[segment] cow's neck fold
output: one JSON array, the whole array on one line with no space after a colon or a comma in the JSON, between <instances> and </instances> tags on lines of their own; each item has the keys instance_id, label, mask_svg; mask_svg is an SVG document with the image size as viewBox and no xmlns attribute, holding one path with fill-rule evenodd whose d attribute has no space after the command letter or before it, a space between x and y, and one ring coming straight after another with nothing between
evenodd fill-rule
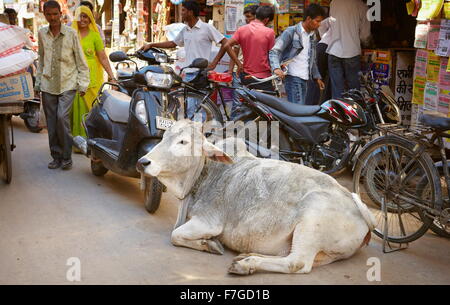
<instances>
[{"instance_id":1,"label":"cow's neck fold","mask_svg":"<svg viewBox=\"0 0 450 305\"><path fill-rule=\"evenodd\" d=\"M180 200L184 200L188 195L191 195L196 192L200 184L202 179L198 179L202 176L205 175L207 170L206 161L206 157L201 157L201 159L194 171L188 171L186 175L182 176L179 181L177 181L178 188L175 192L175 196Z\"/></svg>"}]
</instances>

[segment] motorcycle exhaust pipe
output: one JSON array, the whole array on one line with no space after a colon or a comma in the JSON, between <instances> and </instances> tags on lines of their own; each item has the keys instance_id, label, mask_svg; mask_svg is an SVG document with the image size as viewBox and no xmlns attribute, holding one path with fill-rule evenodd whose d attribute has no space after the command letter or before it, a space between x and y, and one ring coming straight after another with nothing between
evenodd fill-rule
<instances>
[{"instance_id":1,"label":"motorcycle exhaust pipe","mask_svg":"<svg viewBox=\"0 0 450 305\"><path fill-rule=\"evenodd\" d=\"M83 155L88 156L88 150L87 141L84 137L80 136L77 136L73 138L73 145L81 151Z\"/></svg>"}]
</instances>

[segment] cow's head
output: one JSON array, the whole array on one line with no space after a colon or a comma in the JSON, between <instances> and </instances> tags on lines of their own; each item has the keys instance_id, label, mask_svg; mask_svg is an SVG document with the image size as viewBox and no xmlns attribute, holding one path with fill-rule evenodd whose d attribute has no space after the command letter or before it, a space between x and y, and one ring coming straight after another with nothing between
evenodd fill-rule
<instances>
[{"instance_id":1,"label":"cow's head","mask_svg":"<svg viewBox=\"0 0 450 305\"><path fill-rule=\"evenodd\" d=\"M174 195L181 199L186 196L201 173L204 163L206 157L218 162L229 163L233 163L232 159L220 149L211 143L207 141L202 132L202 124L187 120L183 120L175 123L170 129L166 131L161 142L157 145L147 154L138 161L137 168L144 175L157 177Z\"/></svg>"}]
</instances>

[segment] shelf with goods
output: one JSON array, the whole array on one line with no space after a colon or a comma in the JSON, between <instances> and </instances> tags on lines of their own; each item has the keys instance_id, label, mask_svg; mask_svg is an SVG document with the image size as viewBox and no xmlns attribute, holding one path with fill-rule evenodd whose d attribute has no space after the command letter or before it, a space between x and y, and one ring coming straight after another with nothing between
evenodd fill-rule
<instances>
[{"instance_id":1,"label":"shelf with goods","mask_svg":"<svg viewBox=\"0 0 450 305\"><path fill-rule=\"evenodd\" d=\"M412 124L416 124L421 113L426 112L431 112L440 116L449 117L450 113L450 67L449 63L450 47L450 1L422 1L422 7L418 13L414 47L417 49L413 77L412 112Z\"/></svg>"}]
</instances>

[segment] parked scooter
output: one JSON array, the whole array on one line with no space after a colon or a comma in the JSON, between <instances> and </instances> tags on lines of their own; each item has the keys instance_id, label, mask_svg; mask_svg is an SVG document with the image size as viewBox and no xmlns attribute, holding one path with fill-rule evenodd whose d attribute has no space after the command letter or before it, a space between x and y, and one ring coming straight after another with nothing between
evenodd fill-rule
<instances>
[{"instance_id":1,"label":"parked scooter","mask_svg":"<svg viewBox=\"0 0 450 305\"><path fill-rule=\"evenodd\" d=\"M99 95L95 101L92 109L83 119L83 123L88 139L78 136L74 138L74 143L85 155L91 159L91 169L93 174L97 176L103 176L110 170L120 175L137 178L141 177L136 168L137 161L161 141L164 130L171 126L174 122L166 110L168 101L167 94L175 81L172 69L168 67L163 67L158 64L166 62L168 58L153 48L145 52L138 52L135 57L147 61L148 65L134 72L131 77L126 79L128 88L135 88L131 96L124 92L123 83L119 81L119 85L112 83L104 83L99 91ZM163 189L162 185L156 178L142 177L141 186L145 193L145 207L149 213L153 213L158 209ZM110 55L110 61L115 62L130 61L131 57L118 50ZM105 89L106 85L112 86L122 91Z\"/></svg>"}]
</instances>

